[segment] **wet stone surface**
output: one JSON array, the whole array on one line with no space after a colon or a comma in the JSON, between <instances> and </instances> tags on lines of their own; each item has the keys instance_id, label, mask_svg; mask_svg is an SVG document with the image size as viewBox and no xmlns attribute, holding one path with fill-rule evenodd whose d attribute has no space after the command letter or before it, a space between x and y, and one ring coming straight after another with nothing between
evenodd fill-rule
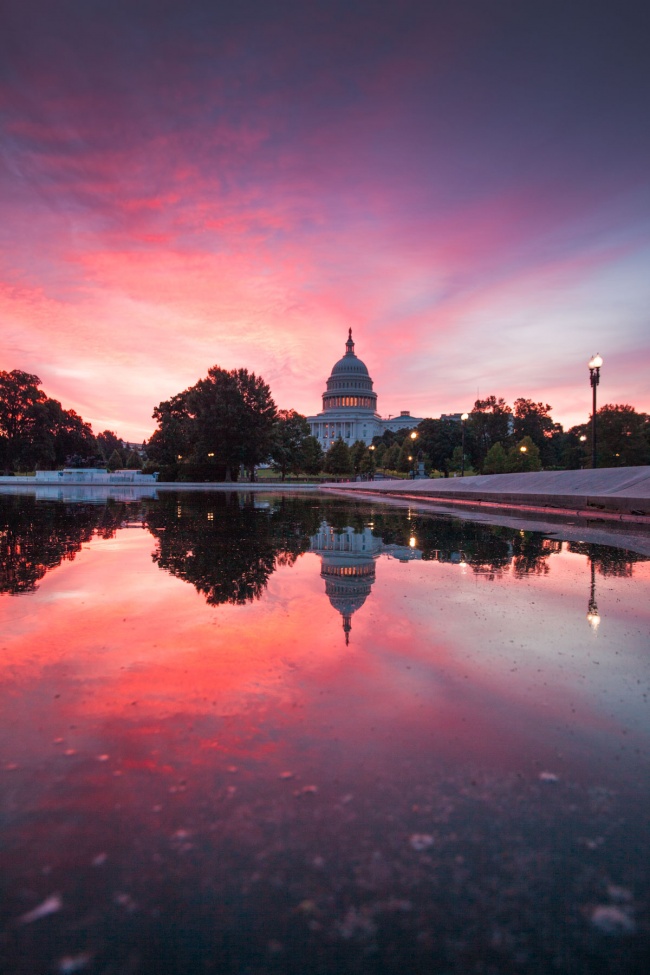
<instances>
[{"instance_id":1,"label":"wet stone surface","mask_svg":"<svg viewBox=\"0 0 650 975\"><path fill-rule=\"evenodd\" d=\"M79 972L102 975L166 973L433 973L493 975L634 975L648 970L650 939L648 720L648 572L633 552L569 550L555 539L522 541L504 533L408 520L406 514L309 499L284 511L273 526L274 507L230 510L206 497L143 510L28 511L30 528L11 543L48 572L13 563L4 578L29 580L18 598L7 582L3 597L3 666L0 777L2 844L0 970L8 975ZM240 561L234 589L219 557L213 565L200 541L217 518L243 552L254 528L251 562ZM598 629L584 617L596 593L601 620Z\"/></svg>"}]
</instances>

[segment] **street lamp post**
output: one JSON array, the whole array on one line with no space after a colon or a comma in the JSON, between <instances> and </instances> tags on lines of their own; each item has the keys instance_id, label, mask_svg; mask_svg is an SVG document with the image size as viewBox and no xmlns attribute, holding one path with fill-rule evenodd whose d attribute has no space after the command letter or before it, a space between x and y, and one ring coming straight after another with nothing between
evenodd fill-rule
<instances>
[{"instance_id":1,"label":"street lamp post","mask_svg":"<svg viewBox=\"0 0 650 975\"><path fill-rule=\"evenodd\" d=\"M461 477L464 477L465 457L465 426L469 415L466 411L461 415L462 429L462 446L461 473Z\"/></svg>"},{"instance_id":2,"label":"street lamp post","mask_svg":"<svg viewBox=\"0 0 650 975\"><path fill-rule=\"evenodd\" d=\"M597 459L596 413L597 411L597 389L600 379L600 368L604 362L602 358L598 353L589 361L588 365L590 372L590 382L592 389L592 469L596 467Z\"/></svg>"},{"instance_id":3,"label":"street lamp post","mask_svg":"<svg viewBox=\"0 0 650 975\"><path fill-rule=\"evenodd\" d=\"M414 447L415 441L418 435L416 431L411 431L410 438L412 442L413 456L408 459L413 461L412 473L412 477L414 480L416 476L415 457L415 452Z\"/></svg>"}]
</instances>

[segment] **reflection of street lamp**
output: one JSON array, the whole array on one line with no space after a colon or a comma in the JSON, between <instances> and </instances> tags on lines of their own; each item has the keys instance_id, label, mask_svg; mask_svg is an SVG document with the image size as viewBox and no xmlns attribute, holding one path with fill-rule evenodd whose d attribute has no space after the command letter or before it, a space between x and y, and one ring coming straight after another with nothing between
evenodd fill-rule
<instances>
[{"instance_id":1,"label":"reflection of street lamp","mask_svg":"<svg viewBox=\"0 0 650 975\"><path fill-rule=\"evenodd\" d=\"M465 427L469 414L466 412L461 415L462 431L462 448L461 473L461 477L464 477L465 455Z\"/></svg>"},{"instance_id":2,"label":"reflection of street lamp","mask_svg":"<svg viewBox=\"0 0 650 975\"><path fill-rule=\"evenodd\" d=\"M591 575L591 580L590 597L588 606L587 619L592 628L596 630L600 622L600 617L595 596L595 564L593 559L593 555L590 555Z\"/></svg>"},{"instance_id":3,"label":"reflection of street lamp","mask_svg":"<svg viewBox=\"0 0 650 975\"><path fill-rule=\"evenodd\" d=\"M604 362L602 358L598 353L589 361L588 365L590 372L590 382L592 389L593 396L592 415L592 468L596 468L596 435L597 389L600 379L600 368Z\"/></svg>"}]
</instances>

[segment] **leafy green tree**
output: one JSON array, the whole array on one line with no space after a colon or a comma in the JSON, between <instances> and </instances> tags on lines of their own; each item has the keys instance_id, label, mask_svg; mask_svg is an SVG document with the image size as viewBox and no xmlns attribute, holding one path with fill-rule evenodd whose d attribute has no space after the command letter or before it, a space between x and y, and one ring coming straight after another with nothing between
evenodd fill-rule
<instances>
[{"instance_id":1,"label":"leafy green tree","mask_svg":"<svg viewBox=\"0 0 650 975\"><path fill-rule=\"evenodd\" d=\"M507 456L502 444L498 442L491 446L486 455L483 465L483 473L488 474L505 473L507 469Z\"/></svg>"},{"instance_id":2,"label":"leafy green tree","mask_svg":"<svg viewBox=\"0 0 650 975\"><path fill-rule=\"evenodd\" d=\"M247 469L252 479L255 466L266 461L270 457L276 408L269 387L262 379L242 368L227 371L213 365L206 379L201 380L187 392L187 408L191 419L190 434L195 457L199 459L214 456L225 469L225 480L236 478L240 465Z\"/></svg>"},{"instance_id":3,"label":"leafy green tree","mask_svg":"<svg viewBox=\"0 0 650 975\"><path fill-rule=\"evenodd\" d=\"M147 443L147 454L150 461L158 465L167 465L173 469L183 458L187 459L192 451L192 425L187 403L190 390L186 390L161 403L153 410L153 417L159 426ZM100 434L98 440L110 432L106 430L104 435ZM119 449L115 445L113 450Z\"/></svg>"},{"instance_id":4,"label":"leafy green tree","mask_svg":"<svg viewBox=\"0 0 650 975\"><path fill-rule=\"evenodd\" d=\"M427 456L431 466L446 473L452 469L451 464L454 451L459 450L462 457L462 423L448 418L442 419L436 419L426 418L418 426L418 444ZM474 441L470 423L466 423L465 436L465 450L466 458L473 457L474 451Z\"/></svg>"},{"instance_id":5,"label":"leafy green tree","mask_svg":"<svg viewBox=\"0 0 650 975\"><path fill-rule=\"evenodd\" d=\"M123 452L122 441L113 431L105 430L96 436L97 446L105 464L116 450L123 458Z\"/></svg>"},{"instance_id":6,"label":"leafy green tree","mask_svg":"<svg viewBox=\"0 0 650 975\"><path fill-rule=\"evenodd\" d=\"M609 404L600 408L597 413L597 440L598 466L603 467L636 466L650 464L650 417L643 413L637 413L632 406L625 404ZM589 431L588 445L591 450L591 429Z\"/></svg>"},{"instance_id":7,"label":"leafy green tree","mask_svg":"<svg viewBox=\"0 0 650 975\"><path fill-rule=\"evenodd\" d=\"M126 468L132 470L141 470L143 465L142 460L140 456L136 451L132 451L129 455L126 462Z\"/></svg>"},{"instance_id":8,"label":"leafy green tree","mask_svg":"<svg viewBox=\"0 0 650 975\"><path fill-rule=\"evenodd\" d=\"M367 450L365 442L361 440L357 440L352 445L350 449L350 454L354 473L357 474L360 472L362 460Z\"/></svg>"},{"instance_id":9,"label":"leafy green tree","mask_svg":"<svg viewBox=\"0 0 650 975\"><path fill-rule=\"evenodd\" d=\"M525 437L519 442L509 449L507 456L507 472L529 472L540 471L542 468L539 449L530 437Z\"/></svg>"},{"instance_id":10,"label":"leafy green tree","mask_svg":"<svg viewBox=\"0 0 650 975\"><path fill-rule=\"evenodd\" d=\"M294 410L279 410L274 421L271 448L273 469L280 473L283 482L287 473L297 473L303 469L306 458L306 441L310 436L310 429L305 417Z\"/></svg>"},{"instance_id":11,"label":"leafy green tree","mask_svg":"<svg viewBox=\"0 0 650 975\"><path fill-rule=\"evenodd\" d=\"M376 465L376 467L381 468L384 466L384 459L387 449L386 445L382 442L376 445L375 445L373 439L373 445L375 448L373 454Z\"/></svg>"},{"instance_id":12,"label":"leafy green tree","mask_svg":"<svg viewBox=\"0 0 650 975\"><path fill-rule=\"evenodd\" d=\"M306 474L313 475L317 475L322 471L324 462L324 453L319 440L315 437L310 435L305 440L303 446L303 454L302 469Z\"/></svg>"},{"instance_id":13,"label":"leafy green tree","mask_svg":"<svg viewBox=\"0 0 650 975\"><path fill-rule=\"evenodd\" d=\"M404 472L409 472L413 470L416 463L417 455L419 448L411 439L408 435L404 439L399 453L397 470Z\"/></svg>"},{"instance_id":14,"label":"leafy green tree","mask_svg":"<svg viewBox=\"0 0 650 975\"><path fill-rule=\"evenodd\" d=\"M562 425L554 422L550 414L552 406L540 402L536 403L529 399L519 398L514 402L514 437L519 440L526 436L530 437L539 449L542 462L549 466L554 465L555 455L553 440L554 436L562 432Z\"/></svg>"},{"instance_id":15,"label":"leafy green tree","mask_svg":"<svg viewBox=\"0 0 650 975\"><path fill-rule=\"evenodd\" d=\"M325 456L324 468L325 472L332 474L345 475L350 475L353 471L352 461L348 445L339 437L330 447Z\"/></svg>"},{"instance_id":16,"label":"leafy green tree","mask_svg":"<svg viewBox=\"0 0 650 975\"><path fill-rule=\"evenodd\" d=\"M37 412L35 408L46 400L45 393L37 387L42 383L38 376L18 370L14 370L10 372L0 371L0 456L3 467L11 469L18 463L22 452L31 445L37 424Z\"/></svg>"},{"instance_id":17,"label":"leafy green tree","mask_svg":"<svg viewBox=\"0 0 650 975\"><path fill-rule=\"evenodd\" d=\"M448 470L451 472L459 472L463 470L463 455L462 446L458 446L454 448L451 458L448 462Z\"/></svg>"},{"instance_id":18,"label":"leafy green tree","mask_svg":"<svg viewBox=\"0 0 650 975\"><path fill-rule=\"evenodd\" d=\"M469 417L468 424L471 429L476 451L476 461L481 470L486 455L490 447L497 442L506 443L510 436L512 420L512 410L501 397L490 395L485 399L476 401Z\"/></svg>"},{"instance_id":19,"label":"leafy green tree","mask_svg":"<svg viewBox=\"0 0 650 975\"><path fill-rule=\"evenodd\" d=\"M359 467L359 472L364 475L369 476L374 475L377 466L375 456L376 450L366 449L361 459Z\"/></svg>"},{"instance_id":20,"label":"leafy green tree","mask_svg":"<svg viewBox=\"0 0 650 975\"><path fill-rule=\"evenodd\" d=\"M109 471L112 471L123 468L124 462L122 455L116 449L109 459L106 465Z\"/></svg>"},{"instance_id":21,"label":"leafy green tree","mask_svg":"<svg viewBox=\"0 0 650 975\"><path fill-rule=\"evenodd\" d=\"M384 469L394 471L398 470L398 466L401 452L401 444L394 443L386 449L383 458L383 465Z\"/></svg>"}]
</instances>

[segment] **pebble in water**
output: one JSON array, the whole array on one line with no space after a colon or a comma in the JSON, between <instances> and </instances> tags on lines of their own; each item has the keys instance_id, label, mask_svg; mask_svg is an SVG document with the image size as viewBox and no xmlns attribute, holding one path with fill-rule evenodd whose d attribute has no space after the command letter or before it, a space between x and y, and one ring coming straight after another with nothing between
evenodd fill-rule
<instances>
[{"instance_id":1,"label":"pebble in water","mask_svg":"<svg viewBox=\"0 0 650 975\"><path fill-rule=\"evenodd\" d=\"M633 934L636 929L635 923L629 912L618 907L609 905L598 905L592 910L591 917L591 925L603 934L612 936Z\"/></svg>"},{"instance_id":2,"label":"pebble in water","mask_svg":"<svg viewBox=\"0 0 650 975\"><path fill-rule=\"evenodd\" d=\"M34 922L42 918L59 911L62 907L62 902L61 897L57 894L53 894L47 898L39 905L31 911L24 914L20 919L21 923L26 924Z\"/></svg>"},{"instance_id":3,"label":"pebble in water","mask_svg":"<svg viewBox=\"0 0 650 975\"><path fill-rule=\"evenodd\" d=\"M73 975L73 973L80 971L88 965L92 959L92 955L86 952L75 956L66 956L60 959L58 963L58 970L61 975Z\"/></svg>"},{"instance_id":4,"label":"pebble in water","mask_svg":"<svg viewBox=\"0 0 650 975\"><path fill-rule=\"evenodd\" d=\"M429 848L433 845L434 841L433 837L428 834L412 834L409 840L410 845L415 851L420 852Z\"/></svg>"}]
</instances>

